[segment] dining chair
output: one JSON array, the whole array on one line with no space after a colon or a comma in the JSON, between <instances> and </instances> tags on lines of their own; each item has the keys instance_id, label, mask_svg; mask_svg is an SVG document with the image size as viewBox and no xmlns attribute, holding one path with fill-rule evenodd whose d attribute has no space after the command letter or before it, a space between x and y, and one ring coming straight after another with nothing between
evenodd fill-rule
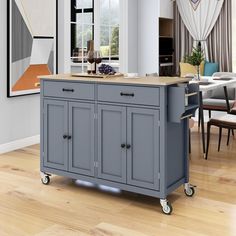
<instances>
[{"instance_id":1,"label":"dining chair","mask_svg":"<svg viewBox=\"0 0 236 236\"><path fill-rule=\"evenodd\" d=\"M228 109L226 103L225 96L225 92L223 88L219 88L219 89L214 90L209 98L204 98L203 101L203 111L206 110L208 111L209 115L209 120L212 116L212 111L228 112ZM231 110L236 103L236 89L234 88L227 88L228 95L228 99L230 108ZM218 77L226 79L235 78L236 80L236 73L226 72L215 72L212 77ZM199 117L198 127L200 127L200 119ZM200 114L199 112L199 116L200 118Z\"/></svg>"},{"instance_id":2,"label":"dining chair","mask_svg":"<svg viewBox=\"0 0 236 236\"><path fill-rule=\"evenodd\" d=\"M206 159L208 158L208 154L210 141L210 136L211 126L215 126L219 128L219 134L218 149L219 152L220 148L222 133L222 129L228 129L228 132L227 143L229 143L230 131L236 129L236 115L226 113L228 114L222 115L222 116L218 118L214 118L210 119L210 120L207 124L207 144L206 155Z\"/></svg>"},{"instance_id":3,"label":"dining chair","mask_svg":"<svg viewBox=\"0 0 236 236\"><path fill-rule=\"evenodd\" d=\"M208 156L209 146L210 140L210 136L211 126L215 126L219 128L219 134L218 147L218 151L220 151L220 148L222 136L222 129L228 129L227 142L227 146L229 145L230 133L230 131L236 129L236 110L232 109L231 109L228 97L227 87L225 85L224 87L225 97L227 110L227 114L225 114L217 118L211 118L207 124L207 142L206 157L207 160Z\"/></svg>"}]
</instances>

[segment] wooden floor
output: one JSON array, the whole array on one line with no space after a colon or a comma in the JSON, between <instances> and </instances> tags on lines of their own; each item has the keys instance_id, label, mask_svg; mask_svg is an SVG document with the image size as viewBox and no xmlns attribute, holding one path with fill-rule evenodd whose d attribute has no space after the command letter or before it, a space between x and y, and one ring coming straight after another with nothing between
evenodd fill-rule
<instances>
[{"instance_id":1,"label":"wooden floor","mask_svg":"<svg viewBox=\"0 0 236 236\"><path fill-rule=\"evenodd\" d=\"M190 236L197 235L236 236L236 140L231 140L230 146L226 147L226 136L222 141L222 151L218 154L216 136L213 137L208 161L204 160L201 154L200 137L196 129L192 134L191 177L191 183L198 185L196 195L192 198L185 197L182 187L168 197L172 203L174 210L171 216L162 215L158 199L125 192L110 192L92 187L85 187L66 178L54 176L49 186L43 186L40 181L39 174L39 146L37 145L0 156L0 236L23 236L27 235L46 236L70 236L74 235L113 236L143 236L147 235L164 236Z\"/></svg>"}]
</instances>

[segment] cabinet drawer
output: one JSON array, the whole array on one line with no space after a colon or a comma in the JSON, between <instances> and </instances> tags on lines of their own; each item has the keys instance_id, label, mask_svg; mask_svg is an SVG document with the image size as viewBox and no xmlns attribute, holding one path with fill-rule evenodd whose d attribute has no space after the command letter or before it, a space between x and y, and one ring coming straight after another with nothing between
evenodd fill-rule
<instances>
[{"instance_id":1,"label":"cabinet drawer","mask_svg":"<svg viewBox=\"0 0 236 236\"><path fill-rule=\"evenodd\" d=\"M44 96L54 97L69 98L77 99L94 100L94 84L78 83L61 82L45 81L44 83Z\"/></svg>"},{"instance_id":2,"label":"cabinet drawer","mask_svg":"<svg viewBox=\"0 0 236 236\"><path fill-rule=\"evenodd\" d=\"M101 101L122 103L135 104L146 105L159 106L160 104L160 89L158 88L146 87L135 87L127 86L105 85L98 85L98 100Z\"/></svg>"}]
</instances>

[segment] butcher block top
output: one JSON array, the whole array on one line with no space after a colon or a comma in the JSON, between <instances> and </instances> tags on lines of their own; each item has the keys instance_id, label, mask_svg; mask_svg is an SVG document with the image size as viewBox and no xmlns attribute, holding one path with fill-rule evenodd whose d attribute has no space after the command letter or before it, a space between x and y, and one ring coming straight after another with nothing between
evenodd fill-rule
<instances>
[{"instance_id":1,"label":"butcher block top","mask_svg":"<svg viewBox=\"0 0 236 236\"><path fill-rule=\"evenodd\" d=\"M191 80L189 78L173 77L154 77L150 76L146 77L125 77L124 75L120 74L120 76L114 75L116 76L102 76L98 75L90 76L86 74L59 74L55 75L40 76L37 78L43 79L59 81L61 80L64 81L83 82L100 83L105 84L103 83L114 84L121 84L136 85L157 86L165 86L188 82Z\"/></svg>"}]
</instances>

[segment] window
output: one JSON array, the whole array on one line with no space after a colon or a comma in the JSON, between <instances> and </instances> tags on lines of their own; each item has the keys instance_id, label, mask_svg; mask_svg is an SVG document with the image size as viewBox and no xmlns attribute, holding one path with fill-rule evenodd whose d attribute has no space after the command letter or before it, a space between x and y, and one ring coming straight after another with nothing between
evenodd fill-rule
<instances>
[{"instance_id":1,"label":"window","mask_svg":"<svg viewBox=\"0 0 236 236\"><path fill-rule=\"evenodd\" d=\"M82 71L86 71L86 66L87 60L86 60L88 48L87 42L90 40L94 40L95 50L100 50L102 54L103 58L103 63L109 63L109 64L113 62L118 63L119 61L119 24L120 20L119 13L119 0L71 0L71 54L72 62L77 63L82 66Z\"/></svg>"},{"instance_id":2,"label":"window","mask_svg":"<svg viewBox=\"0 0 236 236\"><path fill-rule=\"evenodd\" d=\"M105 59L106 59L110 62L114 60L119 60L119 7L119 0L100 0L100 51L101 51L104 58Z\"/></svg>"},{"instance_id":3,"label":"window","mask_svg":"<svg viewBox=\"0 0 236 236\"><path fill-rule=\"evenodd\" d=\"M72 61L75 62L86 62L87 48L87 42L94 39L94 0L71 0L71 53Z\"/></svg>"}]
</instances>

